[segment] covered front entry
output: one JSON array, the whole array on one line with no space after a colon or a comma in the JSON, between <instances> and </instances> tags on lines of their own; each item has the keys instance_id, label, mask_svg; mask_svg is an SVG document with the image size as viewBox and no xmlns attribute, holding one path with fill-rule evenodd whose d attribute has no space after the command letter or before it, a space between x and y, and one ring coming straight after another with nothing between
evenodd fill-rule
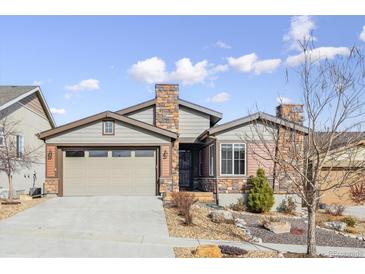
<instances>
[{"instance_id":1,"label":"covered front entry","mask_svg":"<svg viewBox=\"0 0 365 274\"><path fill-rule=\"evenodd\" d=\"M156 149L128 149L118 148L112 149L96 148L90 149L65 149L63 152L63 196L72 196L135 195L156 195Z\"/></svg>"}]
</instances>

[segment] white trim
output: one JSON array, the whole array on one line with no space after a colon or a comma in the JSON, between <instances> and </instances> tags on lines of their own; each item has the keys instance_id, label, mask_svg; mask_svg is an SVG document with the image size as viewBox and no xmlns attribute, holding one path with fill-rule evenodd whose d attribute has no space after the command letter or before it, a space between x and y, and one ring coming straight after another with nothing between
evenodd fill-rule
<instances>
[{"instance_id":1,"label":"white trim","mask_svg":"<svg viewBox=\"0 0 365 274\"><path fill-rule=\"evenodd\" d=\"M247 148L246 143L239 143L231 142L233 143L227 142L229 143L220 143L220 147L219 154L220 155L219 160L219 165L220 171L219 169L220 176L225 176L238 177L247 176ZM232 174L226 174L222 173L222 164L221 166L222 160L222 145L232 145ZM244 147L244 174L234 174L234 146L236 145L243 145Z\"/></svg>"},{"instance_id":2,"label":"white trim","mask_svg":"<svg viewBox=\"0 0 365 274\"><path fill-rule=\"evenodd\" d=\"M214 176L214 154L213 157L213 163L212 163L213 165L211 166L211 147L215 145L213 144L212 144L208 146L208 176ZM211 169L212 166L212 171Z\"/></svg>"},{"instance_id":3,"label":"white trim","mask_svg":"<svg viewBox=\"0 0 365 274\"><path fill-rule=\"evenodd\" d=\"M50 111L46 101L39 87L37 87L15 98L0 106L0 111L5 109L14 104L34 93L38 92L39 93L42 106L43 107L45 107L46 111L46 115L51 119L49 119L52 126L53 127L57 126L56 125L51 112Z\"/></svg>"}]
</instances>

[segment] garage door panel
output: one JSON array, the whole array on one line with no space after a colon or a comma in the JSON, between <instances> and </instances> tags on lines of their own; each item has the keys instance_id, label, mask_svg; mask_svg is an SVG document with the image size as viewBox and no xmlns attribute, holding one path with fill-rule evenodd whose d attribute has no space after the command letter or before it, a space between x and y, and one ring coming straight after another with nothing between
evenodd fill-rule
<instances>
[{"instance_id":1,"label":"garage door panel","mask_svg":"<svg viewBox=\"0 0 365 274\"><path fill-rule=\"evenodd\" d=\"M107 157L88 157L88 153L85 153L85 157L76 158L72 157L64 157L64 166L63 191L65 196L87 196L110 195L155 195L156 183L156 153L147 150L145 154L154 157L134 157L135 153L131 153L131 157L113 157L110 150ZM142 152L138 155L144 155Z\"/></svg>"}]
</instances>

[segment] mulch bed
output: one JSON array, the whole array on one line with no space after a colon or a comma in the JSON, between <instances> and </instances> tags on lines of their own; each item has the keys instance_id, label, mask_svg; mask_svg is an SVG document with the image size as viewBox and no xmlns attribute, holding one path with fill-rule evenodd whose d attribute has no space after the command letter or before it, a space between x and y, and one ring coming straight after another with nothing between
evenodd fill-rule
<instances>
[{"instance_id":1,"label":"mulch bed","mask_svg":"<svg viewBox=\"0 0 365 274\"><path fill-rule=\"evenodd\" d=\"M223 258L277 258L279 257L277 252L269 251L249 251L245 254L240 256L229 256L223 255ZM178 258L199 258L195 256L194 256L193 252L196 248L180 248L175 247L174 249L175 257Z\"/></svg>"}]
</instances>

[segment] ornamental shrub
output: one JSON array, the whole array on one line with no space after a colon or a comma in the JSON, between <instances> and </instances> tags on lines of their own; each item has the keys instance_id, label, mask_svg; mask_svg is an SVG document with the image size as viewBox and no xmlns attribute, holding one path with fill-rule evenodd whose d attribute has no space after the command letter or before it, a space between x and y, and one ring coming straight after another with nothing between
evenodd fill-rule
<instances>
[{"instance_id":1,"label":"ornamental shrub","mask_svg":"<svg viewBox=\"0 0 365 274\"><path fill-rule=\"evenodd\" d=\"M250 183L253 185L249 191L247 205L249 210L256 213L264 213L270 211L270 210L274 204L274 199L273 190L269 184L268 179L266 178L264 170L260 168L257 171L256 176L252 176L250 179Z\"/></svg>"}]
</instances>

